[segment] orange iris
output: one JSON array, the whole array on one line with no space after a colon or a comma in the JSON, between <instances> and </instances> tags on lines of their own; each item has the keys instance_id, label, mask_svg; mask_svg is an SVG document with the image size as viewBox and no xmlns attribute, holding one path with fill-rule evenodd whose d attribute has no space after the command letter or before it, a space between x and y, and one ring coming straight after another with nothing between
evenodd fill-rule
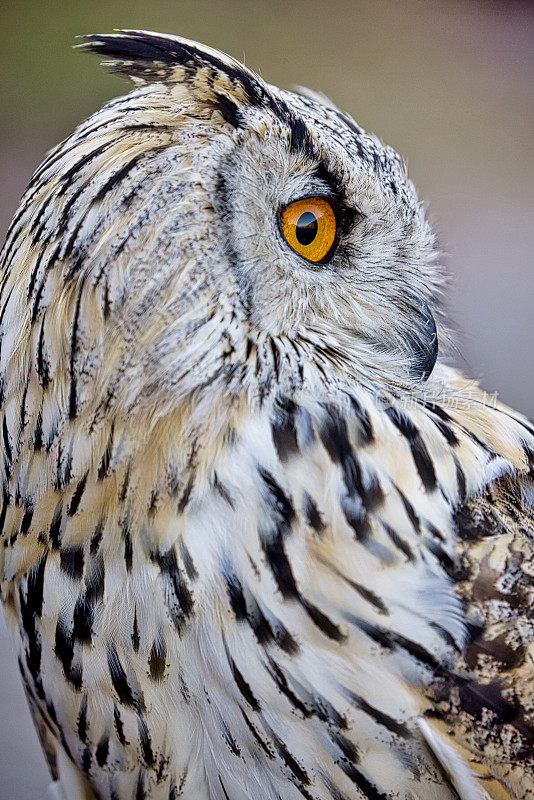
<instances>
[{"instance_id":1,"label":"orange iris","mask_svg":"<svg viewBox=\"0 0 534 800\"><path fill-rule=\"evenodd\" d=\"M331 202L321 197L312 197L299 200L289 204L282 210L280 220L282 232L284 237L292 249L308 260L315 263L324 261L329 254L335 241L337 228L336 218Z\"/></svg>"}]
</instances>

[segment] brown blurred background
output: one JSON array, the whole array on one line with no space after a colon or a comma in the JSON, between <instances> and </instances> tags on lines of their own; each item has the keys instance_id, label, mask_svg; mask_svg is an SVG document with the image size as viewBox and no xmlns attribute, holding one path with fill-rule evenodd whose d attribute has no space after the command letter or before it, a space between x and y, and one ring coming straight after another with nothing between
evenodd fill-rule
<instances>
[{"instance_id":1,"label":"brown blurred background","mask_svg":"<svg viewBox=\"0 0 534 800\"><path fill-rule=\"evenodd\" d=\"M180 0L104 0L60 2L56 0L18 0L0 13L0 233L2 237L32 172L46 151L107 99L126 91L127 85L98 66L98 61L70 49L76 34L130 27L177 33L227 51L279 86L299 84L323 91L367 129L378 134L407 158L411 175L429 205L429 214L439 233L445 263L451 275L448 300L453 328L458 332L458 364L491 392L498 388L501 398L529 415L534 416L534 256L534 4L530 2L477 2L473 0L260 0ZM24 702L17 671L0 616L0 800L44 800L48 776Z\"/></svg>"}]
</instances>

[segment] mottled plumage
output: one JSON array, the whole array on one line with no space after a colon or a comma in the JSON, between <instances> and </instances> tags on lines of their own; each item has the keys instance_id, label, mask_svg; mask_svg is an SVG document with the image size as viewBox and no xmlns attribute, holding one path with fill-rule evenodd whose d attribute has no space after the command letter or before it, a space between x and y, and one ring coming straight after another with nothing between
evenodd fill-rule
<instances>
[{"instance_id":1,"label":"mottled plumage","mask_svg":"<svg viewBox=\"0 0 534 800\"><path fill-rule=\"evenodd\" d=\"M400 158L322 97L277 90L225 55L187 40L129 31L87 38L87 45L136 81L137 89L102 108L48 155L31 180L3 249L0 297L2 468L2 591L29 703L51 767L56 797L110 800L302 800L523 800L534 797L533 574L533 431L528 422L435 358L446 333L436 309L441 280L431 231ZM311 264L286 245L278 222L282 207L314 194L332 201L339 222L335 251L327 263Z\"/></svg>"}]
</instances>

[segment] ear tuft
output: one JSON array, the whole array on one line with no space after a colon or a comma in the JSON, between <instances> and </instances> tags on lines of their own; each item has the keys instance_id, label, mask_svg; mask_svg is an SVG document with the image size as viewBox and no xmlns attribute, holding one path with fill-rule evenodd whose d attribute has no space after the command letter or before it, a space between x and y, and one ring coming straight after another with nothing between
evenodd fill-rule
<instances>
[{"instance_id":1,"label":"ear tuft","mask_svg":"<svg viewBox=\"0 0 534 800\"><path fill-rule=\"evenodd\" d=\"M263 103L268 92L266 84L258 76L236 60L225 53L184 38L140 30L120 30L106 35L89 34L82 37L85 41L77 47L106 57L105 65L120 73L127 75L137 83L178 82L188 82L200 89L210 90L256 106Z\"/></svg>"}]
</instances>

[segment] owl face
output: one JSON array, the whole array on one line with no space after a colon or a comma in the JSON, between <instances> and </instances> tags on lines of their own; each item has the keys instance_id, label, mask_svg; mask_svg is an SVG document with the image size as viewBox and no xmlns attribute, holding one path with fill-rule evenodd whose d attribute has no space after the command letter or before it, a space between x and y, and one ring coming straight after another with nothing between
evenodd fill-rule
<instances>
[{"instance_id":1,"label":"owl face","mask_svg":"<svg viewBox=\"0 0 534 800\"><path fill-rule=\"evenodd\" d=\"M437 278L434 263L433 237L411 183L407 180L404 165L396 153L359 129L347 116L313 99L267 87L273 102L262 111L245 107L237 118L228 154L221 161L214 206L223 223L228 269L234 274L245 313L253 329L298 342L311 339L331 349L332 359L345 370L355 368L374 377L393 371L400 379L416 381L429 377L437 355L436 327L430 311ZM327 238L324 257L314 262L283 227L284 214L294 205L301 209L294 222L313 226L311 230L301 232L301 239L320 238L316 200L326 201L333 214L334 235L331 247Z\"/></svg>"},{"instance_id":2,"label":"owl face","mask_svg":"<svg viewBox=\"0 0 534 800\"><path fill-rule=\"evenodd\" d=\"M87 47L112 59L114 67L134 78L139 87L102 108L51 153L35 174L7 244L7 267L19 257L19 237L29 228L25 241L27 272L16 271L10 280L23 282L31 306L31 357L58 385L62 416L72 419L86 409L91 427L112 414L140 409L158 417L191 398L213 410L213 394L203 390L217 385L225 396L259 397L313 383L358 381L372 387L414 387L429 376L437 357L437 336L433 313L439 281L432 235L401 159L323 98L277 90L226 55L183 39L137 32L124 32L102 37L88 37ZM28 331L16 308L7 303L4 320L21 353Z\"/></svg>"}]
</instances>

